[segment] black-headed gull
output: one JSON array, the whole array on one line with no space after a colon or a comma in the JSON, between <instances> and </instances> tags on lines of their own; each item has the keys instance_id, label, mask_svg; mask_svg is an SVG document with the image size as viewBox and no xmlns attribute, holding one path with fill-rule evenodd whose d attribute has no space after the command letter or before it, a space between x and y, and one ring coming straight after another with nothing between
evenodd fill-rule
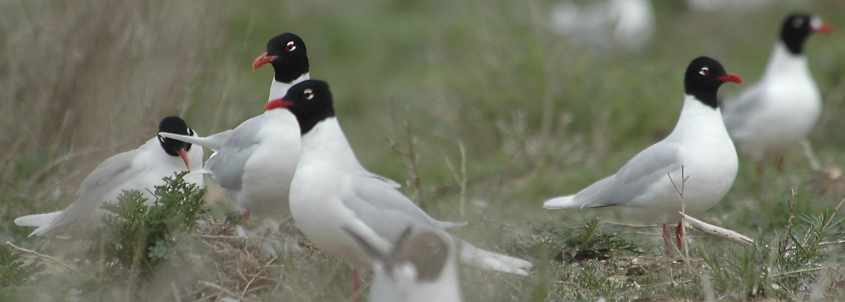
<instances>
[{"instance_id":1,"label":"black-headed gull","mask_svg":"<svg viewBox=\"0 0 845 302\"><path fill-rule=\"evenodd\" d=\"M154 187L163 184L163 177L173 176L175 172L190 170L196 171L202 168L203 153L202 148L156 135L138 148L115 155L103 161L83 180L77 192L76 200L63 210L47 213L30 215L17 218L14 222L18 225L36 228L29 236L46 235L65 230L70 226L87 222L99 209L104 202L114 202L123 191L134 190L140 191L149 201L153 200L152 194ZM192 136L196 134L180 117L166 117L160 121L159 130ZM202 178L200 173L192 174L185 179L202 187Z\"/></svg>"},{"instance_id":2,"label":"black-headed gull","mask_svg":"<svg viewBox=\"0 0 845 302\"><path fill-rule=\"evenodd\" d=\"M187 136L175 133L161 132L160 136L204 146L216 152L206 161L205 168L226 192L234 199L245 214L256 215L265 218L281 218L288 215L288 195L290 183L300 154L300 130L295 118L289 110L267 103L265 112L242 123L233 129L206 137Z\"/></svg>"},{"instance_id":3,"label":"black-headed gull","mask_svg":"<svg viewBox=\"0 0 845 302\"><path fill-rule=\"evenodd\" d=\"M327 254L344 258L356 268L371 268L371 260L363 250L343 228L347 228L360 235L379 249L389 250L392 242L396 242L405 227L421 227L444 229L462 224L439 221L431 217L395 188L398 184L367 171L359 162L347 140L335 116L332 97L327 83L319 80L307 80L292 87L284 98L272 101L269 105L289 108L297 118L302 132L302 151L294 178L291 184L290 207L296 225L310 241ZM523 275L527 275L532 265L527 261L477 248L464 241L459 241L461 248L460 258L463 262L482 268Z\"/></svg>"},{"instance_id":4,"label":"black-headed gull","mask_svg":"<svg viewBox=\"0 0 845 302\"><path fill-rule=\"evenodd\" d=\"M266 51L256 57L252 65L253 71L268 63L274 68L274 75L272 80L268 102L275 99L281 98L291 86L295 84L310 78L309 69L309 64L306 46L303 40L295 34L291 33L283 33L272 38L267 42Z\"/></svg>"},{"instance_id":5,"label":"black-headed gull","mask_svg":"<svg viewBox=\"0 0 845 302\"><path fill-rule=\"evenodd\" d=\"M548 209L583 208L607 208L619 216L612 220L642 224L662 224L667 253L671 251L668 224L681 221L679 211L684 210L692 215L706 211L720 201L731 187L737 174L738 161L736 151L723 122L717 95L718 88L725 82L741 83L740 77L726 73L719 61L706 57L698 57L689 64L684 77L685 94L679 119L674 129L667 137L642 151L631 159L614 174L596 182L574 195L559 197L545 201L543 207ZM681 231L676 234L677 246L683 249Z\"/></svg>"},{"instance_id":6,"label":"black-headed gull","mask_svg":"<svg viewBox=\"0 0 845 302\"><path fill-rule=\"evenodd\" d=\"M282 218L289 215L288 205L289 185L293 175L299 155L301 137L299 127L294 116L286 108L272 107L268 104L264 113L243 122L235 128L201 138L162 133L163 136L195 143L215 151L206 162L205 167L219 184L236 202L244 214L254 214L263 218ZM271 100L283 96L292 85L309 78L309 65L305 43L300 37L292 33L283 33L268 40L266 50L253 61L252 66L254 70L268 63L273 67L274 71L269 94Z\"/></svg>"},{"instance_id":7,"label":"black-headed gull","mask_svg":"<svg viewBox=\"0 0 845 302\"><path fill-rule=\"evenodd\" d=\"M724 101L724 119L730 133L741 152L758 162L758 172L762 172L763 164L768 158L777 159L778 168L782 169L782 156L785 150L803 142L816 123L821 111L821 96L818 88L810 73L804 50L804 43L814 32L828 32L832 29L818 17L802 14L791 14L784 19L780 34L761 80L734 98Z\"/></svg>"},{"instance_id":8,"label":"black-headed gull","mask_svg":"<svg viewBox=\"0 0 845 302\"><path fill-rule=\"evenodd\" d=\"M396 301L417 302L437 301L442 302L462 302L457 265L457 247L452 238L442 230L432 229L415 230L409 227L400 236L393 246L393 250L385 251L381 250L368 242L364 237L348 229L347 231L359 244L372 260L374 274L369 296L369 302L392 302Z\"/></svg>"}]
</instances>

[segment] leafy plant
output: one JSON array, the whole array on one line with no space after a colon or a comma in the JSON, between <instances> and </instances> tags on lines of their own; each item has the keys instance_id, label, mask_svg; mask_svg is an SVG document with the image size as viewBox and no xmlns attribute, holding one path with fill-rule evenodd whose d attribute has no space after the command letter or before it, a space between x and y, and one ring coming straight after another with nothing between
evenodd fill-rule
<instances>
[{"instance_id":1,"label":"leafy plant","mask_svg":"<svg viewBox=\"0 0 845 302\"><path fill-rule=\"evenodd\" d=\"M139 191L127 191L120 195L116 204L105 208L115 214L106 218L103 228L104 235L102 239L106 257L117 261L105 261L126 269L141 269L141 272L148 272L155 266L169 257L176 243L176 234L192 231L196 226L198 217L206 211L203 207L203 196L205 191L194 184L185 182L184 177L187 172L181 172L172 177L164 177L164 184L155 188L154 199L150 205Z\"/></svg>"},{"instance_id":2,"label":"leafy plant","mask_svg":"<svg viewBox=\"0 0 845 302\"><path fill-rule=\"evenodd\" d=\"M22 284L31 279L32 276L43 269L43 265L36 262L27 263L19 254L12 251L12 249L6 246L0 246L0 288L5 288L22 285Z\"/></svg>"}]
</instances>

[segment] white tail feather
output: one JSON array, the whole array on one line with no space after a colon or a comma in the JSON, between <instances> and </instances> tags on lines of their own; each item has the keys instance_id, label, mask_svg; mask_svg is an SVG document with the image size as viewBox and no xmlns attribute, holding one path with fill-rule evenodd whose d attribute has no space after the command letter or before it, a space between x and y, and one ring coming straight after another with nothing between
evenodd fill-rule
<instances>
[{"instance_id":1,"label":"white tail feather","mask_svg":"<svg viewBox=\"0 0 845 302\"><path fill-rule=\"evenodd\" d=\"M463 240L460 246L461 250L460 259L463 263L483 269L515 274L524 276L528 276L533 264L525 260L497 253L478 248Z\"/></svg>"},{"instance_id":2,"label":"white tail feather","mask_svg":"<svg viewBox=\"0 0 845 302\"><path fill-rule=\"evenodd\" d=\"M464 221L465 222L460 222L440 221L436 221L436 223L440 228L445 229L459 228L467 225L468 223Z\"/></svg>"},{"instance_id":3,"label":"white tail feather","mask_svg":"<svg viewBox=\"0 0 845 302\"><path fill-rule=\"evenodd\" d=\"M576 203L574 199L575 195L571 195L567 196L558 197L547 200L543 203L543 208L548 209L555 209L576 208L580 208L583 206L577 203Z\"/></svg>"},{"instance_id":4,"label":"white tail feather","mask_svg":"<svg viewBox=\"0 0 845 302\"><path fill-rule=\"evenodd\" d=\"M28 236L39 236L43 235L47 233L52 229L51 225L55 218L61 215L63 211L55 211L55 212L36 214L19 217L14 220L14 223L19 226L32 227L37 228Z\"/></svg>"},{"instance_id":5,"label":"white tail feather","mask_svg":"<svg viewBox=\"0 0 845 302\"><path fill-rule=\"evenodd\" d=\"M177 134L165 132L159 132L158 134L164 137L192 144L198 144L213 150L219 150L222 146L223 142L213 139L213 136L205 137L199 137Z\"/></svg>"}]
</instances>

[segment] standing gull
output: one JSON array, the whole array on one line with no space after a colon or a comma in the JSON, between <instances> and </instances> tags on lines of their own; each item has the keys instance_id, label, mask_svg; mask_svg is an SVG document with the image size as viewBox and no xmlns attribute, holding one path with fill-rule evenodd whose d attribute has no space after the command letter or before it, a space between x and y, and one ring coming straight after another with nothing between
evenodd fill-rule
<instances>
[{"instance_id":1,"label":"standing gull","mask_svg":"<svg viewBox=\"0 0 845 302\"><path fill-rule=\"evenodd\" d=\"M683 249L679 211L683 210L692 215L706 211L720 201L731 187L736 176L738 163L736 151L723 122L717 95L718 88L725 82L741 83L741 77L726 73L719 61L706 57L698 57L689 64L684 77L685 94L679 119L674 129L667 137L642 151L632 158L615 173L581 190L577 194L555 198L545 201L543 207L547 209L586 208L607 208L619 216L621 221L643 224L662 224L663 237L667 253L672 250L668 224L679 223L675 238L679 248Z\"/></svg>"}]
</instances>

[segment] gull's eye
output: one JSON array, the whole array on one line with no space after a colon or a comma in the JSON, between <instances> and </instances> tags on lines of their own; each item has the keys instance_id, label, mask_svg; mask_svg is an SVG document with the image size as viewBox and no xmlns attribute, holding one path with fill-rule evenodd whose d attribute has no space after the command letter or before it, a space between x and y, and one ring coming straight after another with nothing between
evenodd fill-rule
<instances>
[{"instance_id":1,"label":"gull's eye","mask_svg":"<svg viewBox=\"0 0 845 302\"><path fill-rule=\"evenodd\" d=\"M819 17L815 17L811 19L810 24L812 28L817 29L821 27L822 27L823 23L821 19Z\"/></svg>"},{"instance_id":2,"label":"gull's eye","mask_svg":"<svg viewBox=\"0 0 845 302\"><path fill-rule=\"evenodd\" d=\"M698 73L702 76L708 76L709 74L709 67L708 67L704 66L706 67L702 67Z\"/></svg>"},{"instance_id":3,"label":"gull's eye","mask_svg":"<svg viewBox=\"0 0 845 302\"><path fill-rule=\"evenodd\" d=\"M305 98L308 100L312 100L314 97L313 91L310 89L305 89L304 92Z\"/></svg>"},{"instance_id":4,"label":"gull's eye","mask_svg":"<svg viewBox=\"0 0 845 302\"><path fill-rule=\"evenodd\" d=\"M799 19L795 19L792 23L793 27L798 28L799 28L803 25L804 21L802 18L797 18Z\"/></svg>"},{"instance_id":5,"label":"gull's eye","mask_svg":"<svg viewBox=\"0 0 845 302\"><path fill-rule=\"evenodd\" d=\"M285 44L285 49L287 52L291 52L295 50L297 48L294 41L290 41Z\"/></svg>"}]
</instances>

